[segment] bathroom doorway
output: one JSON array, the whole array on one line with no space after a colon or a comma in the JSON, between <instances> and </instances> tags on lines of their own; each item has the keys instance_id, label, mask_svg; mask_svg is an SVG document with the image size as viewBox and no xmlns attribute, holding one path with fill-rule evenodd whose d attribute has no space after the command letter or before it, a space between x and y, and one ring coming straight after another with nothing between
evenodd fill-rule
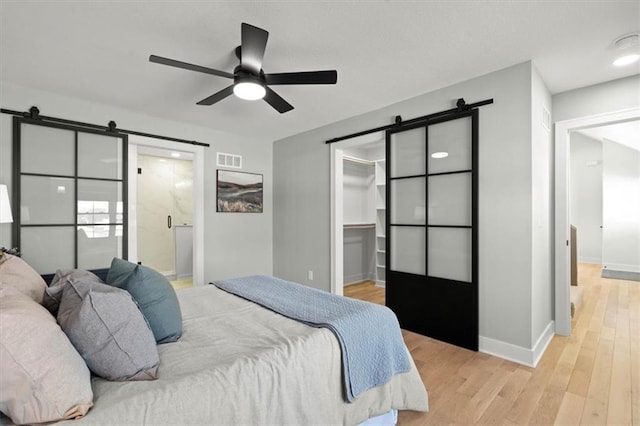
<instances>
[{"instance_id":1,"label":"bathroom doorway","mask_svg":"<svg viewBox=\"0 0 640 426\"><path fill-rule=\"evenodd\" d=\"M192 286L193 265L193 154L186 152L139 146L137 158L137 206L138 262L159 271L170 279L176 287Z\"/></svg>"}]
</instances>

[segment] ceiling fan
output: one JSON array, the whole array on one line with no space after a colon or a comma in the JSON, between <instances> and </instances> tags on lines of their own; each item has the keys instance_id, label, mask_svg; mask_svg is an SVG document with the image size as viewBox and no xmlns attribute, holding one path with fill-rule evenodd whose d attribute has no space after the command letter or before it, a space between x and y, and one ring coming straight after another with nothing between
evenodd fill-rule
<instances>
[{"instance_id":1,"label":"ceiling fan","mask_svg":"<svg viewBox=\"0 0 640 426\"><path fill-rule=\"evenodd\" d=\"M273 85L335 84L337 80L337 70L331 70L265 74L262 68L262 62L269 33L265 30L242 22L241 29L241 45L236 48L235 52L240 62L231 73L150 54L149 61L151 62L227 78L235 80L233 84L198 102L197 105L212 105L233 94L243 99L250 100L263 99L280 113L284 113L295 108L268 86Z\"/></svg>"}]
</instances>

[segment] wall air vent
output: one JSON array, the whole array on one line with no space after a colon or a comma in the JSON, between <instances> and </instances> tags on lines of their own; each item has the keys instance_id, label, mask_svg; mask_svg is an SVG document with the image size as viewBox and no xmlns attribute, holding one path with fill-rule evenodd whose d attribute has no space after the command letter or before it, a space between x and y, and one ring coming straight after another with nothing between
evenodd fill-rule
<instances>
[{"instance_id":1,"label":"wall air vent","mask_svg":"<svg viewBox=\"0 0 640 426\"><path fill-rule=\"evenodd\" d=\"M546 130L550 131L551 129L551 119L549 110L543 105L542 108L542 116L541 118L542 124Z\"/></svg>"},{"instance_id":2,"label":"wall air vent","mask_svg":"<svg viewBox=\"0 0 640 426\"><path fill-rule=\"evenodd\" d=\"M241 169L242 167L242 156L238 155L225 153L217 152L217 166L220 167L232 168Z\"/></svg>"}]
</instances>

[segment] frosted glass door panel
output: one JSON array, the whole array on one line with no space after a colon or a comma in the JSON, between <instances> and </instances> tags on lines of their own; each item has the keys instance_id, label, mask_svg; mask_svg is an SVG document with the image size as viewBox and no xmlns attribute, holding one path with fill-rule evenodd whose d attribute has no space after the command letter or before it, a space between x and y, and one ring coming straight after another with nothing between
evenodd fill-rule
<instances>
[{"instance_id":1,"label":"frosted glass door panel","mask_svg":"<svg viewBox=\"0 0 640 426\"><path fill-rule=\"evenodd\" d=\"M21 146L20 153L21 173L34 173L52 175L73 176L75 172L75 135L73 131L66 130L36 125L21 124Z\"/></svg>"},{"instance_id":2,"label":"frosted glass door panel","mask_svg":"<svg viewBox=\"0 0 640 426\"><path fill-rule=\"evenodd\" d=\"M426 173L426 166L425 155L426 149L425 132L425 128L419 128L392 134L390 146L391 154L390 173L390 177L395 177L421 175Z\"/></svg>"},{"instance_id":3,"label":"frosted glass door panel","mask_svg":"<svg viewBox=\"0 0 640 426\"><path fill-rule=\"evenodd\" d=\"M420 178L400 179L391 181L391 211L390 224L415 224L424 225L426 216L425 209L426 204L425 199L425 177Z\"/></svg>"},{"instance_id":4,"label":"frosted glass door panel","mask_svg":"<svg viewBox=\"0 0 640 426\"><path fill-rule=\"evenodd\" d=\"M109 179L122 179L122 138L88 133L78 133L78 176L83 177L89 177Z\"/></svg>"},{"instance_id":5,"label":"frosted glass door panel","mask_svg":"<svg viewBox=\"0 0 640 426\"><path fill-rule=\"evenodd\" d=\"M75 185L73 179L65 178L33 176L23 175L21 178L21 196L20 217L22 225L37 224L68 224L74 222Z\"/></svg>"},{"instance_id":6,"label":"frosted glass door panel","mask_svg":"<svg viewBox=\"0 0 640 426\"><path fill-rule=\"evenodd\" d=\"M122 183L120 182L78 179L78 224L97 224L122 223L123 219L122 210Z\"/></svg>"},{"instance_id":7,"label":"frosted glass door panel","mask_svg":"<svg viewBox=\"0 0 640 426\"><path fill-rule=\"evenodd\" d=\"M74 269L74 255L75 227L72 226L64 227L25 227L21 228L21 233L20 248L23 254L22 258L40 274L46 274L53 273L58 269Z\"/></svg>"},{"instance_id":8,"label":"frosted glass door panel","mask_svg":"<svg viewBox=\"0 0 640 426\"><path fill-rule=\"evenodd\" d=\"M466 282L471 282L472 276L472 234L471 229L441 228L429 228L428 243L428 276Z\"/></svg>"},{"instance_id":9,"label":"frosted glass door panel","mask_svg":"<svg viewBox=\"0 0 640 426\"><path fill-rule=\"evenodd\" d=\"M443 122L428 127L428 168L430 174L445 172L465 170L470 170L472 166L471 126L472 122L470 117ZM432 158L433 153L447 153L448 155L444 158Z\"/></svg>"},{"instance_id":10,"label":"frosted glass door panel","mask_svg":"<svg viewBox=\"0 0 640 426\"><path fill-rule=\"evenodd\" d=\"M390 239L391 250L390 269L394 271L410 273L420 275L425 275L425 246L425 227L408 227L391 227L390 233L391 241Z\"/></svg>"},{"instance_id":11,"label":"frosted glass door panel","mask_svg":"<svg viewBox=\"0 0 640 426\"><path fill-rule=\"evenodd\" d=\"M109 268L112 257L122 257L122 226L82 226L78 228L78 269L92 269Z\"/></svg>"},{"instance_id":12,"label":"frosted glass door panel","mask_svg":"<svg viewBox=\"0 0 640 426\"><path fill-rule=\"evenodd\" d=\"M471 226L472 205L471 207L472 195L471 173L463 173L461 174L456 174L432 176L428 178L429 185L428 190L429 197L428 210L428 225L444 225Z\"/></svg>"}]
</instances>

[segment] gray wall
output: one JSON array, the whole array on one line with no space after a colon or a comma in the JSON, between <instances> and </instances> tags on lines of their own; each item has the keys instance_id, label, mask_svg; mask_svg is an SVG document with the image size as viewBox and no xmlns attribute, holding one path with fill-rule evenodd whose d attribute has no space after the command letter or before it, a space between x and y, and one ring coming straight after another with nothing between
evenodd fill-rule
<instances>
[{"instance_id":1,"label":"gray wall","mask_svg":"<svg viewBox=\"0 0 640 426\"><path fill-rule=\"evenodd\" d=\"M598 264L602 263L602 208L603 192L602 179L603 175L602 154L602 143L579 132L571 132L570 140L570 221L577 229L577 252L578 262L594 263Z\"/></svg>"},{"instance_id":2,"label":"gray wall","mask_svg":"<svg viewBox=\"0 0 640 426\"><path fill-rule=\"evenodd\" d=\"M24 112L34 105L38 106L42 114L57 117L105 125L110 120L115 120L120 128L136 130L210 143L211 147L205 149L204 207L205 227L204 243L205 275L207 282L214 279L251 274L272 274L272 150L270 141L254 140L197 126L151 117L144 114L42 91L1 83L0 88L1 107ZM264 175L264 214L244 214L216 213L216 151L238 154L243 156L243 170ZM12 170L12 116L0 113L0 182L8 185L11 192ZM11 243L11 224L1 224L0 229L0 245L9 247Z\"/></svg>"},{"instance_id":3,"label":"gray wall","mask_svg":"<svg viewBox=\"0 0 640 426\"><path fill-rule=\"evenodd\" d=\"M552 201L553 169L553 155L550 116L552 104L551 95L536 69L532 66L531 81L531 138L532 234L532 315L531 348L535 347L538 340L552 323L555 308L554 301L554 258L553 231L554 205Z\"/></svg>"},{"instance_id":4,"label":"gray wall","mask_svg":"<svg viewBox=\"0 0 640 426\"><path fill-rule=\"evenodd\" d=\"M576 118L640 107L640 75L633 76L566 92L553 95L553 122L561 121Z\"/></svg>"},{"instance_id":5,"label":"gray wall","mask_svg":"<svg viewBox=\"0 0 640 426\"><path fill-rule=\"evenodd\" d=\"M531 63L527 62L426 94L362 115L274 142L274 275L330 291L330 148L324 143L327 139L393 122L395 115L401 115L405 120L454 107L457 98L463 97L469 103L494 98L494 104L480 108L479 202L480 245L479 250L480 336L530 349L537 336L532 336L532 246L532 75L534 71ZM542 311L550 309L552 299L544 301ZM549 298L547 283L539 298ZM314 281L307 280L307 270L314 270ZM547 279L545 269L540 279ZM548 221L545 214L539 220Z\"/></svg>"}]
</instances>

